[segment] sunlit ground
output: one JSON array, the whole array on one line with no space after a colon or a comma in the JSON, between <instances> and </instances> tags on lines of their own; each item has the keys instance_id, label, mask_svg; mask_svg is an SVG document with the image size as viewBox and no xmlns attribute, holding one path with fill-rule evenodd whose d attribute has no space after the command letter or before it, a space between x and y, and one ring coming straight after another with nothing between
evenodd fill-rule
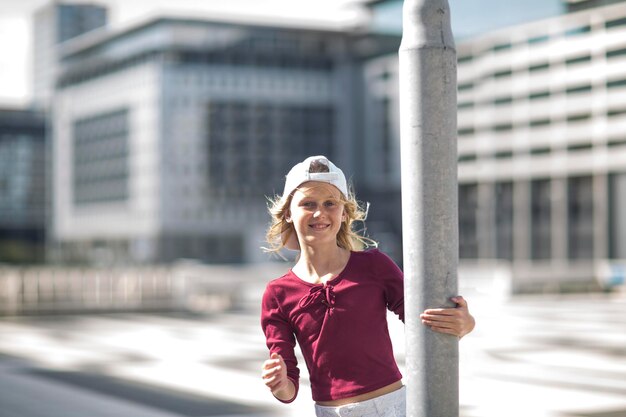
<instances>
[{"instance_id":1,"label":"sunlit ground","mask_svg":"<svg viewBox=\"0 0 626 417\"><path fill-rule=\"evenodd\" d=\"M626 417L626 297L618 295L556 296L518 298L499 305L490 305L488 301L475 303L474 311L480 323L474 334L461 342L461 403L466 416L555 417L575 416Z\"/></svg>"},{"instance_id":2,"label":"sunlit ground","mask_svg":"<svg viewBox=\"0 0 626 417\"><path fill-rule=\"evenodd\" d=\"M301 393L295 403L286 406L274 401L261 382L258 370L267 353L259 326L257 288L242 310L210 315L105 314L97 315L4 318L0 320L0 411L1 417L96 416L168 417L181 416L313 416L309 389L304 371ZM517 297L510 300L477 294L466 294L478 323L476 330L460 342L461 370L461 417L571 417L578 416L626 417L626 294L616 293L608 295L585 295ZM400 363L404 366L403 325L391 317L391 329Z\"/></svg>"}]
</instances>

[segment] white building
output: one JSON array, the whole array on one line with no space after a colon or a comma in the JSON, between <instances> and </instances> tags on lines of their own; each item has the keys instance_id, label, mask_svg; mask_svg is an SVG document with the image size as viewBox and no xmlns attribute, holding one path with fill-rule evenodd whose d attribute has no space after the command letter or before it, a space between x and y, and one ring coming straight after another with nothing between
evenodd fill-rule
<instances>
[{"instance_id":1,"label":"white building","mask_svg":"<svg viewBox=\"0 0 626 417\"><path fill-rule=\"evenodd\" d=\"M54 258L64 260L158 262L190 257L212 262L238 262L264 258L260 249L268 219L265 197L280 193L286 171L309 154L325 154L351 172L357 158L352 151L362 131L362 113L354 98L362 96L361 62L368 58L397 50L398 37L311 29L290 29L188 19L159 18L117 31L94 32L61 45L61 63L53 109L54 142L53 219Z\"/></svg>"},{"instance_id":2,"label":"white building","mask_svg":"<svg viewBox=\"0 0 626 417\"><path fill-rule=\"evenodd\" d=\"M458 70L458 117L460 256L464 265L479 263L491 268L492 260L503 260L510 267L515 291L585 288L597 282L623 282L626 269L626 181L626 3L622 2L511 27L457 42ZM397 59L395 55L368 63L366 82L372 86L368 100L369 108L384 107L388 108L388 120L372 120L367 132L379 132L382 125L387 133L380 142L378 133L368 137L370 164L384 164L388 172L387 183L399 180L397 114ZM380 163L380 155L387 159Z\"/></svg>"}]
</instances>

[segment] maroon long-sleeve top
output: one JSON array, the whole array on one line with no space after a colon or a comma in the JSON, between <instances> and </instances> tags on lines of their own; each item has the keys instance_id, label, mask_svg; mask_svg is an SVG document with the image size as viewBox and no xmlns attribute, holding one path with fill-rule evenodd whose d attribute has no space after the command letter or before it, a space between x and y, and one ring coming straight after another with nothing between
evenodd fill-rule
<instances>
[{"instance_id":1,"label":"maroon long-sleeve top","mask_svg":"<svg viewBox=\"0 0 626 417\"><path fill-rule=\"evenodd\" d=\"M309 371L313 401L329 401L352 397L379 389L402 378L394 357L387 324L387 309L395 312L404 322L403 274L396 264L386 255L375 249L361 252L351 252L349 260L343 271L324 285L308 283L295 275L291 270L283 276L270 282L263 295L261 323L270 353L276 352L282 356L287 366L287 376L296 386L296 396L299 385L299 371L294 350L297 340Z\"/></svg>"}]
</instances>

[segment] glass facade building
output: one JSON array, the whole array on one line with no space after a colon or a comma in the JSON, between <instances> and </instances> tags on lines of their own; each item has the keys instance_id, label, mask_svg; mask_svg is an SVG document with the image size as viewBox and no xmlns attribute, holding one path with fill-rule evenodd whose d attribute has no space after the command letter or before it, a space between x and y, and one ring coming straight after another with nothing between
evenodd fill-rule
<instances>
[{"instance_id":1,"label":"glass facade building","mask_svg":"<svg viewBox=\"0 0 626 417\"><path fill-rule=\"evenodd\" d=\"M458 73L458 163L460 249L461 265L510 263L514 291L533 291L545 289L585 289L609 282L623 282L625 277L612 277L613 266L625 264L624 250L626 211L618 208L625 203L623 181L626 170L626 80L623 69L626 62L626 2L622 1L518 25L457 41ZM392 80L387 87L368 93L370 102L397 101L397 56L368 63L367 84L375 87L384 80ZM372 158L386 155L377 151L381 145L375 136L368 140ZM392 105L385 117L396 124L397 114ZM398 148L399 134L390 126L389 133ZM373 131L386 122L368 120ZM395 152L388 155L390 166L397 164Z\"/></svg>"},{"instance_id":2,"label":"glass facade building","mask_svg":"<svg viewBox=\"0 0 626 417\"><path fill-rule=\"evenodd\" d=\"M372 202L367 229L396 260L401 260L400 161L397 52L399 36L310 29L292 29L200 20L160 18L107 33L98 33L61 44L55 99L54 132L53 255L60 260L92 260L94 252L108 259L137 262L159 262L191 257L209 262L238 262L265 259L260 250L267 221L265 198L280 192L285 171L308 154L326 154L351 174L361 200ZM626 82L623 69L626 62L626 3L618 2L514 26L457 41L458 71L458 153L460 256L462 265L509 265L514 291L587 288L623 278L607 276L613 265L626 262L626 186Z\"/></svg>"},{"instance_id":3,"label":"glass facade building","mask_svg":"<svg viewBox=\"0 0 626 417\"><path fill-rule=\"evenodd\" d=\"M46 204L46 165L45 120L42 113L25 110L0 109L0 262L40 262L44 260Z\"/></svg>"},{"instance_id":4,"label":"glass facade building","mask_svg":"<svg viewBox=\"0 0 626 417\"><path fill-rule=\"evenodd\" d=\"M55 1L45 5L35 12L33 22L33 41L34 45L33 66L33 103L40 108L47 109L50 104L54 93L55 85L58 74L58 54L57 45L91 31L105 26L107 22L107 11L106 7L93 4L66 4Z\"/></svg>"},{"instance_id":5,"label":"glass facade building","mask_svg":"<svg viewBox=\"0 0 626 417\"><path fill-rule=\"evenodd\" d=\"M268 220L265 197L280 193L285 174L291 166L312 154L325 154L349 172L355 172L362 162L357 151L363 130L363 110L356 100L364 95L363 66L368 59L397 51L399 37L390 35L376 35L313 29L291 29L189 19L157 18L112 32L66 42L59 49L61 56L54 111L54 188L53 257L60 260L97 261L94 256L122 262L168 262L187 257L208 262L237 262L267 259L260 249Z\"/></svg>"}]
</instances>

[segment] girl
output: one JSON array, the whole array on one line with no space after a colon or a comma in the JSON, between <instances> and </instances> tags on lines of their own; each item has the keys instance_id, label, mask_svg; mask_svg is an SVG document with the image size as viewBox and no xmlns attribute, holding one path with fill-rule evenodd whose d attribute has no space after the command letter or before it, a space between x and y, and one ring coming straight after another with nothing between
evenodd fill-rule
<instances>
[{"instance_id":1,"label":"girl","mask_svg":"<svg viewBox=\"0 0 626 417\"><path fill-rule=\"evenodd\" d=\"M270 250L276 252L284 247L301 251L294 267L281 277L270 282L263 295L261 322L271 357L262 365L262 377L265 384L279 401L289 403L296 398L299 386L299 371L294 350L297 339L309 372L313 399L317 416L339 416L349 408L352 416L405 416L405 395L400 373L394 358L386 320L386 309L392 310L404 321L403 274L390 258L376 249L362 251L364 247L374 242L357 234L352 228L354 221L364 220L365 214L348 188L343 172L324 156L313 156L294 166L287 175L283 195L274 200L270 208L272 223L267 234ZM436 331L461 337L473 330L474 322L462 297L454 297L457 308L426 310L421 316L422 322Z\"/></svg>"}]
</instances>

